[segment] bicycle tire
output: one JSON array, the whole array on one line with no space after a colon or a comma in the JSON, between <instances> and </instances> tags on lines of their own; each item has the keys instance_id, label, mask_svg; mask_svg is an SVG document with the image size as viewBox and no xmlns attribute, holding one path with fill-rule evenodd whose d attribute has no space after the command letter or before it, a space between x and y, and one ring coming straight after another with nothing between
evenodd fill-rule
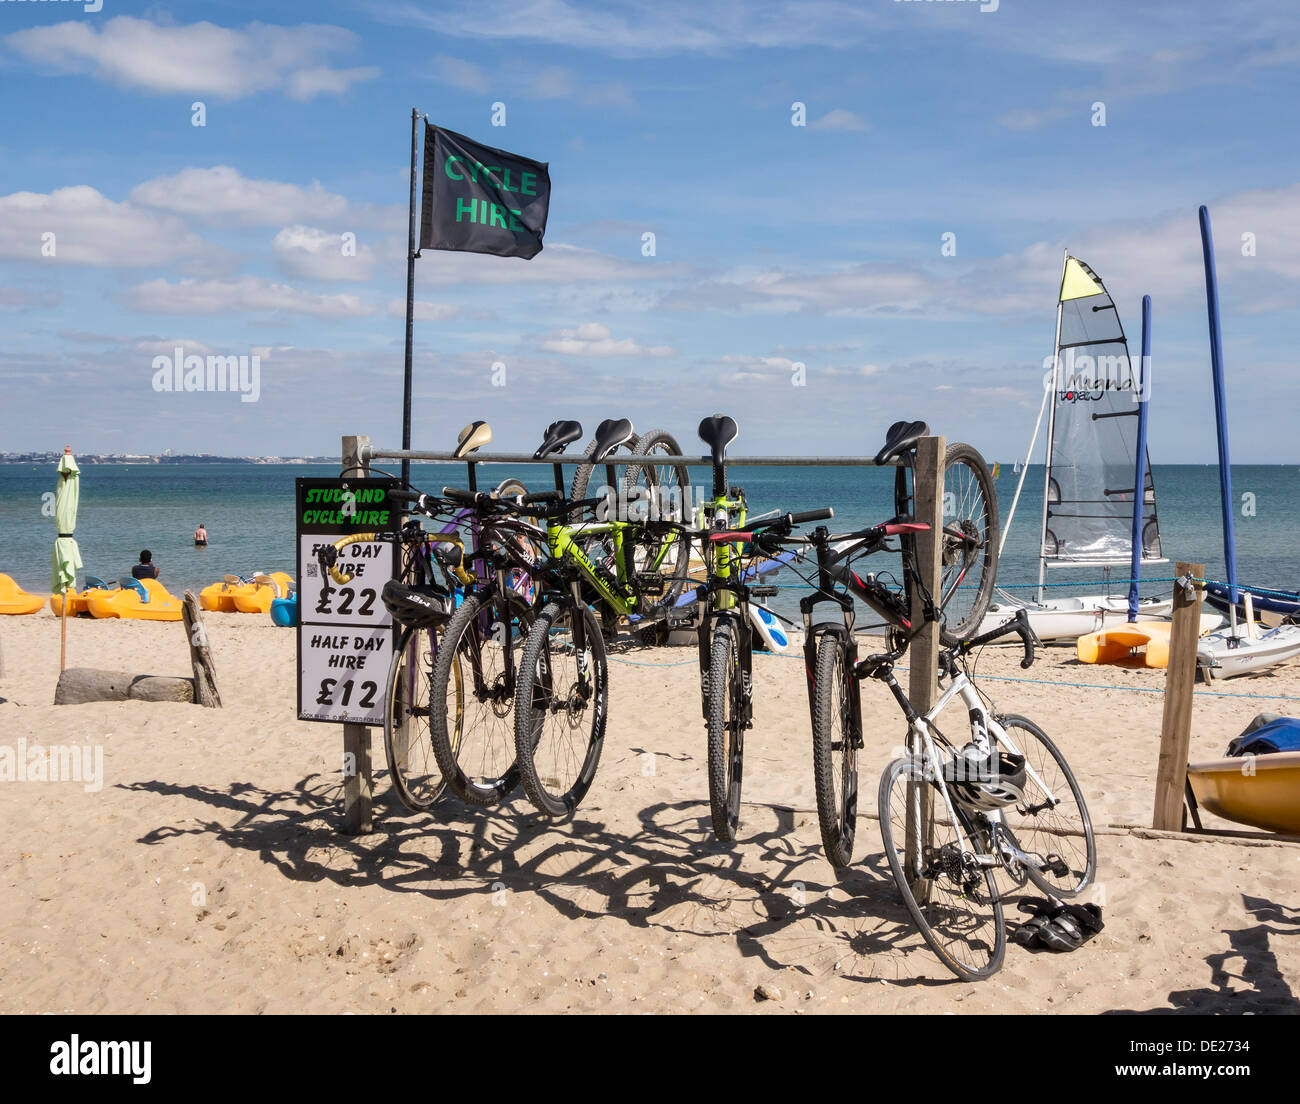
<instances>
[{"instance_id":1,"label":"bicycle tire","mask_svg":"<svg viewBox=\"0 0 1300 1104\"><path fill-rule=\"evenodd\" d=\"M1084 798L1073 773L1060 750L1041 728L1022 715L1008 714L995 718L1003 728L1028 733L1059 770L1076 806L1076 812L1056 812L1065 805L1059 782L1055 784L1046 777L1049 773L1048 761L1034 754L1028 740L1019 741L1019 751L1060 802L1055 808L1043 811L1052 813L1050 819L1040 820L1037 814L1031 822L1021 811L1019 805L1006 811L1007 824L1018 846L1030 853L1041 852L1041 846L1037 841L1040 833L1064 848L1065 841L1082 838L1083 856L1075 850L1068 856L1058 851L1045 853L1056 855L1065 863L1070 876L1066 881L1053 880L1029 863L1024 867L1028 877L1043 892L1061 898L1075 898L1091 885L1095 876L1097 858L1094 832ZM1039 788L1031 777L1026 778L1026 796L1029 808L1041 804L1033 799L1033 791ZM1042 828L1033 827L1041 822Z\"/></svg>"},{"instance_id":2,"label":"bicycle tire","mask_svg":"<svg viewBox=\"0 0 1300 1104\"><path fill-rule=\"evenodd\" d=\"M945 614L945 627L954 644L976 634L990 603L996 583L998 560L999 519L997 498L990 470L978 450L968 444L952 443L946 448L943 501L944 540L941 549L941 580L940 605ZM967 547L962 535L976 542L973 549Z\"/></svg>"},{"instance_id":3,"label":"bicycle tire","mask_svg":"<svg viewBox=\"0 0 1300 1104\"><path fill-rule=\"evenodd\" d=\"M585 459L577 465L571 484L570 499L577 501L589 497L590 479L596 468L612 465L616 467L615 458L621 453L634 453L641 440L640 436L633 436L628 442L620 446L598 465L591 462L590 458L594 451L596 442L594 438L586 447L583 454ZM609 489L617 493L621 481L616 472L614 485ZM577 513L574 519L575 523L581 520L581 514Z\"/></svg>"},{"instance_id":4,"label":"bicycle tire","mask_svg":"<svg viewBox=\"0 0 1300 1104\"><path fill-rule=\"evenodd\" d=\"M625 546L630 559L625 565L629 575L652 569L665 577L664 593L655 600L645 602L646 613L653 613L673 606L682 593L688 576L691 548L689 535L682 531L669 539L646 532ZM623 482L624 502L632 502L634 488L644 487L662 503L665 496L663 476L656 467L627 465ZM669 499L676 499L674 512L680 512L680 517L666 519L693 524L693 509L688 469L685 465L665 464L671 471L672 486L666 492ZM655 429L638 438L633 452L634 456L648 456L661 448L665 457L682 457L682 451L674 437L665 430ZM663 564L671 564L670 571L661 570Z\"/></svg>"},{"instance_id":5,"label":"bicycle tire","mask_svg":"<svg viewBox=\"0 0 1300 1104\"><path fill-rule=\"evenodd\" d=\"M407 809L414 812L427 811L447 789L447 781L438 763L431 739L428 704L419 705L419 692L422 687L427 697L432 688L432 662L428 674L419 670L425 663L420 647L428 633L431 641L434 630L403 627L389 668L385 699L384 738L390 783L397 799ZM417 769L412 770L412 748L419 748ZM422 716L424 722L422 733L417 722ZM435 770L429 771L430 759Z\"/></svg>"},{"instance_id":6,"label":"bicycle tire","mask_svg":"<svg viewBox=\"0 0 1300 1104\"><path fill-rule=\"evenodd\" d=\"M555 818L570 815L587 794L599 763L608 712L608 680L605 644L596 618L589 606L551 601L537 614L520 660L516 697L521 704L514 717L515 755L527 796L538 810ZM575 692L582 664L570 646L568 654L574 656L574 678L570 680L566 662L557 678L557 656L564 656L564 625L572 625L574 616L582 617L590 655L587 663L594 685L587 700ZM571 735L590 719L591 731L584 737L565 739L566 728ZM556 682L566 687L563 708L556 704L554 690ZM556 723L548 733L547 718L556 718ZM560 721L561 707L566 715Z\"/></svg>"},{"instance_id":7,"label":"bicycle tire","mask_svg":"<svg viewBox=\"0 0 1300 1104\"><path fill-rule=\"evenodd\" d=\"M818 645L815 662L815 685L813 715L813 764L818 818L824 851L829 862L838 869L850 866L856 831L857 785L856 749L852 734L848 681L855 675L847 669L846 645L842 638L835 633L824 633ZM837 704L835 689L840 691Z\"/></svg>"},{"instance_id":8,"label":"bicycle tire","mask_svg":"<svg viewBox=\"0 0 1300 1104\"><path fill-rule=\"evenodd\" d=\"M706 694L708 711L707 764L711 818L715 837L721 842L730 843L735 841L740 819L744 732L741 717L744 693L737 628L731 618L725 616L715 628L711 643L709 679Z\"/></svg>"},{"instance_id":9,"label":"bicycle tire","mask_svg":"<svg viewBox=\"0 0 1300 1104\"><path fill-rule=\"evenodd\" d=\"M519 773L513 754L512 700L501 695L505 669L482 680L491 698L480 700L479 687L473 686L473 653L477 647L480 658L499 652L504 660L504 649L490 645L482 648L483 628L481 617L493 609L477 594L467 596L445 627L433 673L430 708L433 749L444 778L455 794L470 805L490 807L505 799L519 784ZM532 610L516 592L507 594L513 634L516 621L521 639L512 641L516 652L531 633ZM449 723L448 692L453 682L462 688L455 704L454 723ZM482 715L483 736L472 739L479 726L474 720L466 721L472 710Z\"/></svg>"},{"instance_id":10,"label":"bicycle tire","mask_svg":"<svg viewBox=\"0 0 1300 1104\"><path fill-rule=\"evenodd\" d=\"M953 942L943 938L934 921L943 919L946 897L964 898L966 894L947 893L947 875L933 879L919 879L914 883L903 867L893 825L891 794L900 781L904 792L904 834L908 831L907 818L911 811L906 787L919 785L932 788L932 783L912 781L908 776L915 768L912 759L901 757L888 765L881 777L878 802L882 839L887 859L906 908L925 941L946 968L964 981L986 980L1001 968L1006 946L1006 930L1000 895L990 867L983 867L972 879L977 886L982 883L991 914L992 931L974 945L987 947L986 951L974 950L970 957L976 961L963 961L949 949ZM957 805L957 817L969 841L978 838L967 813ZM943 823L934 818L935 802L931 801L927 835ZM955 926L970 941L970 922L960 920ZM950 845L930 846L927 861ZM925 905L918 903L918 895L926 897Z\"/></svg>"}]
</instances>

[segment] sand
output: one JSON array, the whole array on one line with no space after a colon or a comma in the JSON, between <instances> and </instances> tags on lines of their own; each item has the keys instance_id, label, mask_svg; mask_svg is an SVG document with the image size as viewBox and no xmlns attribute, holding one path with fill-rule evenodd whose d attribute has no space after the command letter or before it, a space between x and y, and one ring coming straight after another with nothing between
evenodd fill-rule
<instances>
[{"instance_id":1,"label":"sand","mask_svg":"<svg viewBox=\"0 0 1300 1104\"><path fill-rule=\"evenodd\" d=\"M882 686L864 688L869 747L861 767L863 811L854 866L838 878L821 854L811 779L810 733L801 662L788 657L756 656L756 726L748 738L741 842L723 848L710 837L696 666L690 649L623 649L612 664L611 718L603 759L592 791L572 822L550 825L522 797L487 813L447 800L431 814L407 814L390 799L378 733L375 832L355 839L339 834L342 729L294 719L294 634L256 615L207 615L224 709L137 702L52 706L58 663L58 622L47 613L1 619L0 746L88 743L103 750L103 788L72 781L0 783L4 838L0 853L0 1012L754 1012L1296 1012L1300 975L1300 848L1143 838L1122 827L1150 824L1162 696L1123 689L1163 687L1163 673L1078 666L1070 649L1049 649L1026 675L1010 651L986 650L978 674L1040 681L985 681L999 708L1033 716L1060 744L1077 772L1099 829L1099 892L1107 928L1080 951L1061 955L1009 946L1003 972L983 983L958 982L934 959L907 919L883 860L874 810L876 779L905 730ZM189 674L181 626L79 619L69 625L70 664L162 674ZM1214 758L1259 710L1297 711L1295 703L1258 695L1300 696L1300 664L1215 686L1216 692L1259 697L1199 697L1194 715L1192 759Z\"/></svg>"}]
</instances>

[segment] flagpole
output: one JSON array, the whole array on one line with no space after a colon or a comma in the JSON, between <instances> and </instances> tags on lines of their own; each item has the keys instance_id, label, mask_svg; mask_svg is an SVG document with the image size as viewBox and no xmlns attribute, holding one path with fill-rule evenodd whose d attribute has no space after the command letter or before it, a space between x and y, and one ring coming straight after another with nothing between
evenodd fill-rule
<instances>
[{"instance_id":1,"label":"flagpole","mask_svg":"<svg viewBox=\"0 0 1300 1104\"><path fill-rule=\"evenodd\" d=\"M402 450L411 449L412 369L413 341L414 285L416 251L416 187L419 109L413 107L411 117L411 150L409 192L408 244L403 406ZM405 457L402 461L401 473L403 484L409 484L410 461Z\"/></svg>"}]
</instances>

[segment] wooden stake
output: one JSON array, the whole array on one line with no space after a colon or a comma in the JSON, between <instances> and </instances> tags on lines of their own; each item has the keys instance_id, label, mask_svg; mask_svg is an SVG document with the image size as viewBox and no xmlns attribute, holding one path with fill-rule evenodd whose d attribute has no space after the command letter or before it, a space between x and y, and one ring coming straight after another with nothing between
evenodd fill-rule
<instances>
[{"instance_id":1,"label":"wooden stake","mask_svg":"<svg viewBox=\"0 0 1300 1104\"><path fill-rule=\"evenodd\" d=\"M941 539L943 516L942 506L946 444L944 437L924 437L918 440L913 492L913 520L930 525L929 531L916 534L917 570L925 587L937 603L941 594ZM925 622L923 604L919 593L914 593L910 612L913 624L923 626L909 646L909 699L919 713L924 714L931 709L937 697L938 656L940 643L939 622ZM908 829L905 834L905 860L908 871L916 869L916 854L932 845L933 838L933 788L927 783L910 781L907 785ZM912 886L918 902L924 904L929 898L929 886L927 882ZM919 822L913 826L910 810L916 808ZM919 745L911 750L920 757L923 749ZM888 816L888 810L881 810L881 816Z\"/></svg>"},{"instance_id":2,"label":"wooden stake","mask_svg":"<svg viewBox=\"0 0 1300 1104\"><path fill-rule=\"evenodd\" d=\"M194 702L208 708L220 708L222 704L216 685L215 667L206 635L205 625L198 599L192 591L184 591L182 617L190 650L194 686Z\"/></svg>"},{"instance_id":3,"label":"wooden stake","mask_svg":"<svg viewBox=\"0 0 1300 1104\"><path fill-rule=\"evenodd\" d=\"M1185 825L1185 794L1196 669L1197 642L1200 632L1201 583L1194 583L1191 592L1175 582L1173 618L1165 687L1160 749L1156 778L1153 829L1165 831L1181 831ZM1177 578L1204 579L1204 565L1178 562L1174 573Z\"/></svg>"}]
</instances>

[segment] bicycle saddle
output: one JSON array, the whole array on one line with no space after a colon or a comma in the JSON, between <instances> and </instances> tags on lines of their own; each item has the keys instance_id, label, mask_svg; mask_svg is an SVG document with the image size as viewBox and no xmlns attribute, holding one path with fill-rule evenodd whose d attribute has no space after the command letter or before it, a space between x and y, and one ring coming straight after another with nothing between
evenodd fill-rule
<instances>
[{"instance_id":1,"label":"bicycle saddle","mask_svg":"<svg viewBox=\"0 0 1300 1104\"><path fill-rule=\"evenodd\" d=\"M929 426L921 421L897 421L887 431L884 447L876 455L875 460L876 464L883 464L913 449L920 437L929 435Z\"/></svg>"},{"instance_id":2,"label":"bicycle saddle","mask_svg":"<svg viewBox=\"0 0 1300 1104\"><path fill-rule=\"evenodd\" d=\"M492 439L492 432L490 426L485 421L475 421L464 427L458 437L458 444L453 453L453 459L460 459L484 445L488 444Z\"/></svg>"},{"instance_id":3,"label":"bicycle saddle","mask_svg":"<svg viewBox=\"0 0 1300 1104\"><path fill-rule=\"evenodd\" d=\"M702 419L698 429L698 434L701 440L710 447L713 463L717 465L723 462L727 446L738 437L738 425L731 417L719 414Z\"/></svg>"},{"instance_id":4,"label":"bicycle saddle","mask_svg":"<svg viewBox=\"0 0 1300 1104\"><path fill-rule=\"evenodd\" d=\"M632 423L626 419L605 419L597 428L590 458L592 462L600 462L621 446L631 441L634 435Z\"/></svg>"},{"instance_id":5,"label":"bicycle saddle","mask_svg":"<svg viewBox=\"0 0 1300 1104\"><path fill-rule=\"evenodd\" d=\"M566 445L580 438L583 431L580 423L572 420L554 421L546 430L543 442L534 454L534 458L541 458L550 454L563 452Z\"/></svg>"}]
</instances>

